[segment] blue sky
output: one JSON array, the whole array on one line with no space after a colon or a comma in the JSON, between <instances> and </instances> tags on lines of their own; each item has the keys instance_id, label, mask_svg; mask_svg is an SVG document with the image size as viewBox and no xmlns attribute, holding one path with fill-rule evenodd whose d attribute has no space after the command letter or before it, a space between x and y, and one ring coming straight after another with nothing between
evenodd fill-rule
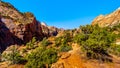
<instances>
[{"instance_id":1,"label":"blue sky","mask_svg":"<svg viewBox=\"0 0 120 68\"><path fill-rule=\"evenodd\" d=\"M38 20L46 23L51 26L55 26L61 28L70 29L79 27L81 25L90 24L95 17L101 14L107 14L112 12L118 8L119 6L120 8L120 0L2 0L8 2L9 2L15 6L16 8L22 12L31 12L35 15Z\"/></svg>"}]
</instances>

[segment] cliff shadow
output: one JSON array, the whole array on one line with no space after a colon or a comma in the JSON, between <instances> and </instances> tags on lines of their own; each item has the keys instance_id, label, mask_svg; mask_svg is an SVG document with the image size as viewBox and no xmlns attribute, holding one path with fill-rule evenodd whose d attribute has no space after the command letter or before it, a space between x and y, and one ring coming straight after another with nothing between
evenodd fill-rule
<instances>
[{"instance_id":1,"label":"cliff shadow","mask_svg":"<svg viewBox=\"0 0 120 68\"><path fill-rule=\"evenodd\" d=\"M2 53L8 46L17 44L18 45L22 45L23 43L24 42L12 33L10 31L8 27L7 29L7 25L6 27L5 23L2 22L0 18L0 52Z\"/></svg>"}]
</instances>

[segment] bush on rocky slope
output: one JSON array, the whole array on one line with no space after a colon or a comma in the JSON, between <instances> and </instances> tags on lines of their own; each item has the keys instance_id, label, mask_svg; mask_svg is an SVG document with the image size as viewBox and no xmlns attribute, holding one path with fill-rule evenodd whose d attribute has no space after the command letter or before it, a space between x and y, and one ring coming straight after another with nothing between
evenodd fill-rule
<instances>
[{"instance_id":1,"label":"bush on rocky slope","mask_svg":"<svg viewBox=\"0 0 120 68\"><path fill-rule=\"evenodd\" d=\"M86 55L88 58L92 58L105 60L107 59L103 57L108 56L108 52L107 52L110 47L112 46L111 43L113 43L115 40L115 34L111 32L107 31L107 29L105 28L101 28L97 25L95 26L89 25L85 25L87 26L82 26L80 27L81 31L81 33L77 34L74 38L74 42L75 42L81 45L82 50L84 50L86 54Z\"/></svg>"},{"instance_id":2,"label":"bush on rocky slope","mask_svg":"<svg viewBox=\"0 0 120 68\"><path fill-rule=\"evenodd\" d=\"M61 45L59 49L60 52L67 52L71 50L72 50L72 46L65 44L67 45Z\"/></svg>"},{"instance_id":3,"label":"bush on rocky slope","mask_svg":"<svg viewBox=\"0 0 120 68\"><path fill-rule=\"evenodd\" d=\"M19 51L18 51L16 46L13 46L10 50L9 52L6 52L2 54L2 57L3 61L9 61L9 64L21 64L25 62L26 60L20 55Z\"/></svg>"},{"instance_id":4,"label":"bush on rocky slope","mask_svg":"<svg viewBox=\"0 0 120 68\"><path fill-rule=\"evenodd\" d=\"M51 44L50 40L49 42L47 38L43 38L42 42L41 40L41 45L45 47L49 45L50 44Z\"/></svg>"},{"instance_id":5,"label":"bush on rocky slope","mask_svg":"<svg viewBox=\"0 0 120 68\"><path fill-rule=\"evenodd\" d=\"M34 36L31 41L30 39L30 43L29 41L26 45L27 49L31 49L35 48L36 38Z\"/></svg>"},{"instance_id":6,"label":"bush on rocky slope","mask_svg":"<svg viewBox=\"0 0 120 68\"><path fill-rule=\"evenodd\" d=\"M52 48L46 49L48 48L42 47L38 47L40 48L36 48L34 51L27 55L27 59L28 61L26 65L25 64L25 68L41 68L50 67L52 63L56 62L58 58L57 56L57 52L56 49Z\"/></svg>"}]
</instances>

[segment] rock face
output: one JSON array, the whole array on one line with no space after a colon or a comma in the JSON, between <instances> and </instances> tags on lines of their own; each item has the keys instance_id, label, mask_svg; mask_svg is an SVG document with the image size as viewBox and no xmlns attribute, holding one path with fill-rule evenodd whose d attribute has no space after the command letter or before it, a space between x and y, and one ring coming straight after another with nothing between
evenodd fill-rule
<instances>
[{"instance_id":1,"label":"rock face","mask_svg":"<svg viewBox=\"0 0 120 68\"><path fill-rule=\"evenodd\" d=\"M9 45L13 44L14 42L13 35L12 34L2 21L0 19L0 51L1 53L4 49L5 51L5 48Z\"/></svg>"},{"instance_id":2,"label":"rock face","mask_svg":"<svg viewBox=\"0 0 120 68\"><path fill-rule=\"evenodd\" d=\"M24 44L28 42L34 37L36 37L37 40L41 40L45 37L47 37L57 35L57 28L50 28L47 26L43 25L38 21L36 19L33 14L28 12L24 13L19 12L18 10L14 8L15 7L11 5L11 4L0 1L0 52L1 52L7 48L8 46L16 44L19 45Z\"/></svg>"},{"instance_id":3,"label":"rock face","mask_svg":"<svg viewBox=\"0 0 120 68\"><path fill-rule=\"evenodd\" d=\"M56 36L60 30L61 32L62 30L57 28L53 26L48 26L44 23L42 21L41 25L43 33L46 37L52 36Z\"/></svg>"},{"instance_id":4,"label":"rock face","mask_svg":"<svg viewBox=\"0 0 120 68\"><path fill-rule=\"evenodd\" d=\"M100 27L113 26L119 24L120 24L120 8L117 9L117 10L110 14L103 16L105 15L101 15L94 19L94 22L93 20L92 25L98 24Z\"/></svg>"},{"instance_id":5,"label":"rock face","mask_svg":"<svg viewBox=\"0 0 120 68\"><path fill-rule=\"evenodd\" d=\"M20 25L13 24L15 23L11 21L13 20L7 19L2 18L1 20L0 18L0 51L4 50L6 47L12 45L10 44L15 44L20 45L28 42L34 37L36 37L37 40L42 40L44 36L42 32L42 29L40 23L34 19L33 22L30 23L25 25L26 24L18 24Z\"/></svg>"}]
</instances>

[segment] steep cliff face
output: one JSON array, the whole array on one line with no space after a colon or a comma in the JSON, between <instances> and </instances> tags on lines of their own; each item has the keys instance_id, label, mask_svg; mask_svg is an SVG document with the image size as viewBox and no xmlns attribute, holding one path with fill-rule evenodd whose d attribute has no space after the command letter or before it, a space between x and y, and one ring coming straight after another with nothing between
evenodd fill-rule
<instances>
[{"instance_id":1,"label":"steep cliff face","mask_svg":"<svg viewBox=\"0 0 120 68\"><path fill-rule=\"evenodd\" d=\"M24 13L19 12L18 10L14 8L11 4L3 2L0 2L0 52L2 51L8 46L13 45L11 44L16 44L20 45L24 44L28 42L34 37L36 37L37 40L41 40L45 37L48 37L54 35L54 32L56 32L55 36L57 34L57 30L51 30L48 26L42 25L41 24L39 21L37 21L33 14L28 12ZM55 29L57 29L56 27Z\"/></svg>"},{"instance_id":2,"label":"steep cliff face","mask_svg":"<svg viewBox=\"0 0 120 68\"><path fill-rule=\"evenodd\" d=\"M3 22L0 20L0 51L1 53L3 49L4 50L8 45L10 45L14 43L14 39L12 37L14 36L12 34Z\"/></svg>"},{"instance_id":3,"label":"steep cliff face","mask_svg":"<svg viewBox=\"0 0 120 68\"><path fill-rule=\"evenodd\" d=\"M0 51L4 50L6 47L11 45L12 44L16 44L20 45L28 42L34 37L36 37L36 39L40 40L44 39L42 38L45 37L42 32L41 24L37 21L35 20L37 19L32 20L34 21L30 23L25 25L26 24L17 24L17 25L13 22L11 21L13 20L2 18L0 20Z\"/></svg>"},{"instance_id":4,"label":"steep cliff face","mask_svg":"<svg viewBox=\"0 0 120 68\"><path fill-rule=\"evenodd\" d=\"M101 15L94 19L92 23L92 25L98 24L98 25L102 27L109 26L113 26L119 24L120 24L120 8L117 9L117 10L110 14L106 15Z\"/></svg>"}]
</instances>

